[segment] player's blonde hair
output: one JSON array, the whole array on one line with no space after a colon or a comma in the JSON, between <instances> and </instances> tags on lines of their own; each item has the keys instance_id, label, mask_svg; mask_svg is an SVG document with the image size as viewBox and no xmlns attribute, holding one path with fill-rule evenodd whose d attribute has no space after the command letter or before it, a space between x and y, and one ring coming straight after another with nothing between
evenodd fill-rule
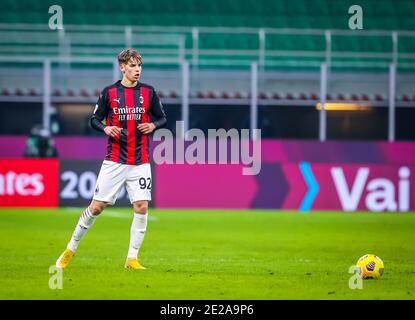
<instances>
[{"instance_id":1,"label":"player's blonde hair","mask_svg":"<svg viewBox=\"0 0 415 320\"><path fill-rule=\"evenodd\" d=\"M128 48L123 50L118 54L117 58L120 65L121 64L127 64L130 59L132 58L139 61L139 64L142 64L142 58L140 54L136 50L131 48Z\"/></svg>"}]
</instances>

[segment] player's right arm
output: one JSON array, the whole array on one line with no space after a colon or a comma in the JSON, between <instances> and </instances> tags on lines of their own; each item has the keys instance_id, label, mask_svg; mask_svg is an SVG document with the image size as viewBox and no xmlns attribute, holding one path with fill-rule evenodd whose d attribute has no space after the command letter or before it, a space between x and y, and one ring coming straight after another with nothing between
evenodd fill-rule
<instances>
[{"instance_id":1,"label":"player's right arm","mask_svg":"<svg viewBox=\"0 0 415 320\"><path fill-rule=\"evenodd\" d=\"M104 132L107 136L116 137L120 134L122 128L114 126L105 126L102 122L108 115L110 107L109 104L108 93L105 88L101 93L90 120L91 127L98 131Z\"/></svg>"}]
</instances>

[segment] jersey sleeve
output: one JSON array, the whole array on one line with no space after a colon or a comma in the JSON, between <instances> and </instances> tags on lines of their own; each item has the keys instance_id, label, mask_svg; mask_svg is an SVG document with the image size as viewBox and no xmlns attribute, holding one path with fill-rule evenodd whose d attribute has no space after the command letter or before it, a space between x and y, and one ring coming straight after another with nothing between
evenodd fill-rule
<instances>
[{"instance_id":1,"label":"jersey sleeve","mask_svg":"<svg viewBox=\"0 0 415 320\"><path fill-rule=\"evenodd\" d=\"M153 87L153 95L150 106L150 112L156 120L152 123L155 125L156 129L164 126L167 122L167 118L162 104L156 92Z\"/></svg>"},{"instance_id":2,"label":"jersey sleeve","mask_svg":"<svg viewBox=\"0 0 415 320\"><path fill-rule=\"evenodd\" d=\"M108 116L109 109L108 96L108 92L104 89L101 93L96 105L95 106L93 113L90 119L90 124L93 129L103 132L106 126L101 122Z\"/></svg>"}]
</instances>

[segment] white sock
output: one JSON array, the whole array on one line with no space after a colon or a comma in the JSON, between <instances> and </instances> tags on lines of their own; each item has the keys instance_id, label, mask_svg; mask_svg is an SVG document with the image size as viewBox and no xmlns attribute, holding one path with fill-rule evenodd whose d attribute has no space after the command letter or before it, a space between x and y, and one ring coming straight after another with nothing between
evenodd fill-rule
<instances>
[{"instance_id":1,"label":"white sock","mask_svg":"<svg viewBox=\"0 0 415 320\"><path fill-rule=\"evenodd\" d=\"M67 250L68 248L74 252L77 250L79 243L84 236L94 223L97 217L93 215L89 208L90 207L87 207L82 214L76 226L71 239L67 246Z\"/></svg>"},{"instance_id":2,"label":"white sock","mask_svg":"<svg viewBox=\"0 0 415 320\"><path fill-rule=\"evenodd\" d=\"M148 213L144 214L140 214L134 213L134 216L133 221L131 227L130 238L130 242L127 259L128 258L129 259L138 257L138 253L144 238L146 230Z\"/></svg>"}]
</instances>

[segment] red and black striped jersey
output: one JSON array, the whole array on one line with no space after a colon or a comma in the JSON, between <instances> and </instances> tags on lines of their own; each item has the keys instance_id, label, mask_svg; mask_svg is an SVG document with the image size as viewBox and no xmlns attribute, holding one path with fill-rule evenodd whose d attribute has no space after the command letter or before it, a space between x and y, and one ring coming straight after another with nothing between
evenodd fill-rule
<instances>
[{"instance_id":1,"label":"red and black striped jersey","mask_svg":"<svg viewBox=\"0 0 415 320\"><path fill-rule=\"evenodd\" d=\"M107 152L105 159L122 164L137 165L149 162L149 140L148 135L141 133L137 127L140 123L150 122L150 114L154 119L153 124L158 128L165 125L167 121L165 112L158 96L155 90L152 86L138 82L135 87L126 87L119 81L107 87L102 91L94 110L90 123L93 128L100 131L104 131L105 126L116 126L122 128L121 133L117 138L108 137ZM105 125L101 123L105 118Z\"/></svg>"}]
</instances>

